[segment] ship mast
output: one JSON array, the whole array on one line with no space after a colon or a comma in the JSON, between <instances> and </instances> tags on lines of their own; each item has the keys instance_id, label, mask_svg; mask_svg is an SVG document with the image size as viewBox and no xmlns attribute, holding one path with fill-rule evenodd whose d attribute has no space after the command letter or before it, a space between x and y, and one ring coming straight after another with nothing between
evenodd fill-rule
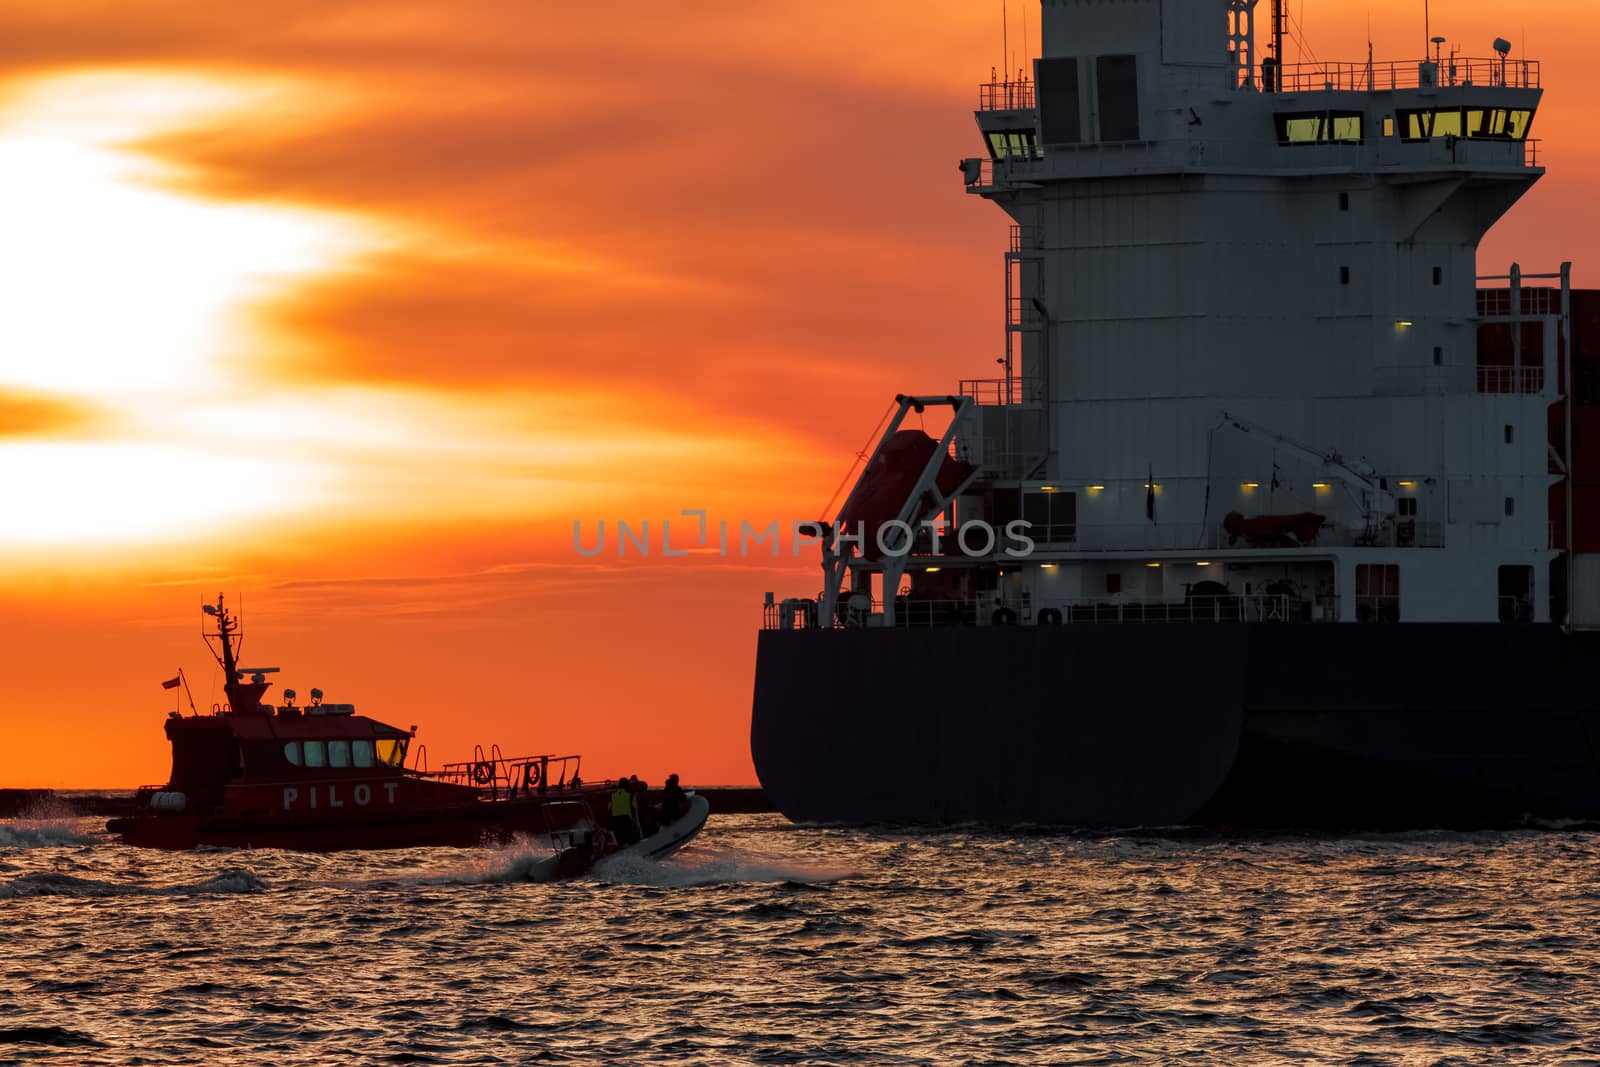
<instances>
[{"instance_id":1,"label":"ship mast","mask_svg":"<svg viewBox=\"0 0 1600 1067\"><path fill-rule=\"evenodd\" d=\"M277 668L260 668L252 670L249 682L243 680L244 671L238 666L237 653L242 644L241 623L225 609L223 594L219 593L216 604L202 604L202 612L216 620L216 630L203 632L207 644L225 675L224 688L228 698L229 708L234 713L262 713L261 698L269 687L263 675L274 672Z\"/></svg>"}]
</instances>

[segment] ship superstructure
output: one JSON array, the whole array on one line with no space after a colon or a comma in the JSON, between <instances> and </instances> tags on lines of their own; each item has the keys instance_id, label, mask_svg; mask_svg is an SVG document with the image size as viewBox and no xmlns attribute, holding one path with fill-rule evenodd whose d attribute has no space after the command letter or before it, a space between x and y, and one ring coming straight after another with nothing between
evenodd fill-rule
<instances>
[{"instance_id":1,"label":"ship superstructure","mask_svg":"<svg viewBox=\"0 0 1600 1067\"><path fill-rule=\"evenodd\" d=\"M1588 355L1573 326L1600 308L1593 294L1572 292L1569 269L1478 271L1478 242L1545 173L1533 132L1542 96L1540 67L1499 40L1473 60L1435 38L1428 57L1403 63L1285 64L1282 4L1261 5L1267 46L1257 49L1257 0L1044 0L1042 53L1030 76L981 85L976 116L986 154L961 162L966 190L1008 213L1004 378L963 382L956 395L906 395L825 540L822 596L773 607L760 646L752 746L761 780L783 811L813 818L1026 819L1096 823L1184 821L1211 810L1251 821L1262 799L1316 819L1314 800L1270 796L1273 782L1359 776L1375 802L1403 806L1414 792L1468 809L1473 780L1485 811L1598 809L1587 628L1600 623L1600 556L1582 553L1600 533L1580 479L1598 458L1573 448ZM805 762L866 774L931 761L977 778L922 812L898 809L893 785L858 799L811 797ZM1549 796L1486 768L1496 747L1524 752L1518 734L1538 752L1569 745ZM1015 786L971 764L971 749L1014 738L1067 751L992 757L1005 775L1043 775L1056 784ZM911 414L949 411L942 437L905 429ZM1094 769L1062 784L1061 757ZM1490 719L1448 718L1463 699Z\"/></svg>"}]
</instances>

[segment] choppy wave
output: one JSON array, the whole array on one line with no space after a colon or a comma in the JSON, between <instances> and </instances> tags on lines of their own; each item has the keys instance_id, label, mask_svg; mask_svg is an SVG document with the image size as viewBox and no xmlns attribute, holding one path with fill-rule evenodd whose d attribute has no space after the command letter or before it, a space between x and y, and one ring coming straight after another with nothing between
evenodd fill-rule
<instances>
[{"instance_id":1,"label":"choppy wave","mask_svg":"<svg viewBox=\"0 0 1600 1067\"><path fill-rule=\"evenodd\" d=\"M769 856L733 849L700 846L675 857L660 861L629 855L608 857L596 864L592 878L609 883L688 888L731 884L778 883L805 885L823 884L849 878L855 873L847 867L789 861L778 861Z\"/></svg>"},{"instance_id":2,"label":"choppy wave","mask_svg":"<svg viewBox=\"0 0 1600 1067\"><path fill-rule=\"evenodd\" d=\"M120 848L15 848L0 857L0 1062L46 1056L80 1065L241 1063L308 1067L328 1063L964 1063L1593 1063L1600 1044L1600 836L1582 833L1430 833L1349 837L1062 835L968 830L939 834L792 827L770 816L716 817L697 842L666 862L614 857L586 878L534 885L549 850L536 840L500 849L430 849L315 855L267 850L229 857Z\"/></svg>"},{"instance_id":3,"label":"choppy wave","mask_svg":"<svg viewBox=\"0 0 1600 1067\"><path fill-rule=\"evenodd\" d=\"M221 894L258 893L268 887L254 872L241 869L228 869L197 883L173 885L154 885L108 881L53 872L36 872L23 875L10 882L0 882L0 899L17 899L35 897L99 898L132 896L175 897Z\"/></svg>"},{"instance_id":4,"label":"choppy wave","mask_svg":"<svg viewBox=\"0 0 1600 1067\"><path fill-rule=\"evenodd\" d=\"M76 820L59 818L41 819L20 819L0 821L0 849L27 849L99 844L102 838L86 833Z\"/></svg>"}]
</instances>

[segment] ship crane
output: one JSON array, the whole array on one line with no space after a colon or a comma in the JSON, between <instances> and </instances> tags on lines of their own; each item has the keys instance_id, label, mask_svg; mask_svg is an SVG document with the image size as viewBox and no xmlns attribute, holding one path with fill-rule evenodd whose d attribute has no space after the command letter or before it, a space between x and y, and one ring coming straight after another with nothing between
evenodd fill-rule
<instances>
[{"instance_id":1,"label":"ship crane","mask_svg":"<svg viewBox=\"0 0 1600 1067\"><path fill-rule=\"evenodd\" d=\"M1336 449L1324 450L1279 433L1244 418L1224 412L1219 429L1227 425L1247 434L1258 434L1321 463L1331 475L1353 492L1360 506L1363 519L1370 528L1392 517L1396 509L1394 496L1378 481L1374 468L1364 461L1357 461L1359 467L1346 460Z\"/></svg>"}]
</instances>

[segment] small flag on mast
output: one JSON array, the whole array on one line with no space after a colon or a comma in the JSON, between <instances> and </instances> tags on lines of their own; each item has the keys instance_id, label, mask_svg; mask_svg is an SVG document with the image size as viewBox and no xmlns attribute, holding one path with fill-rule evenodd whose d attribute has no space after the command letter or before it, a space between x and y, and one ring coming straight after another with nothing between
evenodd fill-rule
<instances>
[{"instance_id":1,"label":"small flag on mast","mask_svg":"<svg viewBox=\"0 0 1600 1067\"><path fill-rule=\"evenodd\" d=\"M180 677L174 677L170 679L162 682L162 686L163 690L169 690L177 688L180 684Z\"/></svg>"}]
</instances>

